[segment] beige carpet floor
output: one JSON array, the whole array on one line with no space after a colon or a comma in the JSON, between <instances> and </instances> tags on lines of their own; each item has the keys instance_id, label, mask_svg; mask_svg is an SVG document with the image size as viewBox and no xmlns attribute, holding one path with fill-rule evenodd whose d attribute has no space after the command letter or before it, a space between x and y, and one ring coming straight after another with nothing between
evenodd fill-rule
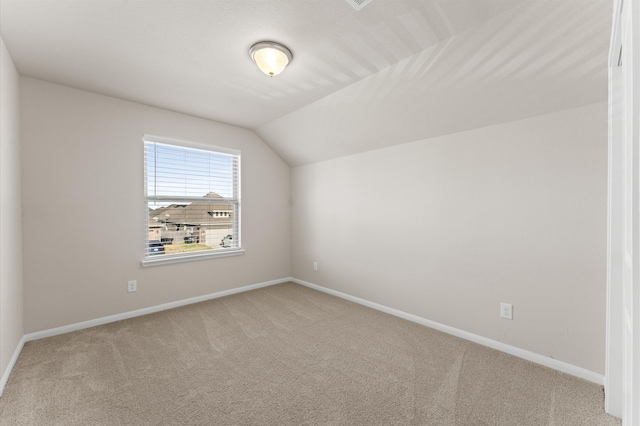
<instances>
[{"instance_id":1,"label":"beige carpet floor","mask_svg":"<svg viewBox=\"0 0 640 426\"><path fill-rule=\"evenodd\" d=\"M288 283L28 343L25 345L0 402L0 425L465 425L620 425L620 421L603 413L603 387L323 293Z\"/></svg>"}]
</instances>

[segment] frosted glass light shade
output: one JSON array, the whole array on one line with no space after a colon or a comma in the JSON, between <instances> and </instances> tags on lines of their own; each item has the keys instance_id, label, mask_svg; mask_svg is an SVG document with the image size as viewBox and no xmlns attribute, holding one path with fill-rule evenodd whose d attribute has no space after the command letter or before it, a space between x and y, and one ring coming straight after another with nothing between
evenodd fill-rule
<instances>
[{"instance_id":1,"label":"frosted glass light shade","mask_svg":"<svg viewBox=\"0 0 640 426\"><path fill-rule=\"evenodd\" d=\"M250 49L250 57L262 72L272 77L282 72L292 59L292 54L290 50L284 46L274 42L264 41L254 44Z\"/></svg>"}]
</instances>

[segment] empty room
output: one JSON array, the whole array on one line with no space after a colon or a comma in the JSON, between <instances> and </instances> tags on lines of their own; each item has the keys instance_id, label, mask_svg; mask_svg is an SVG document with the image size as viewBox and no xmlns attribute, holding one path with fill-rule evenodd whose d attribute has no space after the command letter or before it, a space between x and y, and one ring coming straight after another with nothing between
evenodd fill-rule
<instances>
[{"instance_id":1,"label":"empty room","mask_svg":"<svg viewBox=\"0 0 640 426\"><path fill-rule=\"evenodd\" d=\"M640 425L640 0L0 0L0 425Z\"/></svg>"}]
</instances>

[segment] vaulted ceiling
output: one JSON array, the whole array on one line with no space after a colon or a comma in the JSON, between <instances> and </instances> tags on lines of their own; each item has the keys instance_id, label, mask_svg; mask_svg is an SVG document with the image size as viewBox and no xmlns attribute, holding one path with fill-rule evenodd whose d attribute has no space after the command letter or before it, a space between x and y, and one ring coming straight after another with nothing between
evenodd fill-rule
<instances>
[{"instance_id":1,"label":"vaulted ceiling","mask_svg":"<svg viewBox=\"0 0 640 426\"><path fill-rule=\"evenodd\" d=\"M612 0L374 0L358 12L344 0L0 0L0 32L20 74L90 91L253 129L292 166L315 162L387 146L485 126L606 100L607 92L607 57L612 10ZM294 60L282 74L272 79L259 72L247 55L250 45L261 40L276 40L293 50Z\"/></svg>"}]
</instances>

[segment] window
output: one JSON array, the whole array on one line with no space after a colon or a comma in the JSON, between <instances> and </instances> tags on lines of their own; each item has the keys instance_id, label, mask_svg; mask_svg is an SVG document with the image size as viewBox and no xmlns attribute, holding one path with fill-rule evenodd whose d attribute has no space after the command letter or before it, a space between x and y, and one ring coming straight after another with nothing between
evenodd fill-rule
<instances>
[{"instance_id":1,"label":"window","mask_svg":"<svg viewBox=\"0 0 640 426\"><path fill-rule=\"evenodd\" d=\"M144 265L190 260L206 257L219 257L244 253L240 245L240 152L238 151L145 135L144 139L145 217L146 223Z\"/></svg>"}]
</instances>

